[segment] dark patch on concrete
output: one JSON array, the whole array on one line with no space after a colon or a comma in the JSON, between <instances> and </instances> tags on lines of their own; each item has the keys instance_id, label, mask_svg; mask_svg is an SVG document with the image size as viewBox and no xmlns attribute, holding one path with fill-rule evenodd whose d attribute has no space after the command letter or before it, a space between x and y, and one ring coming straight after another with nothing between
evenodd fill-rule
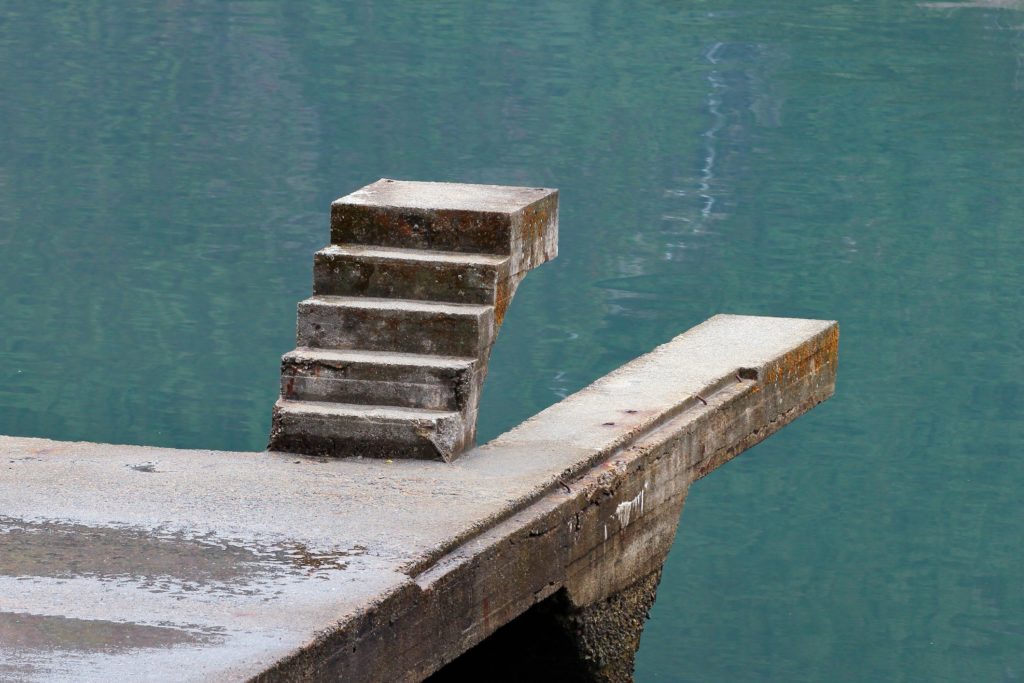
<instances>
[{"instance_id":1,"label":"dark patch on concrete","mask_svg":"<svg viewBox=\"0 0 1024 683\"><path fill-rule=\"evenodd\" d=\"M185 644L199 644L212 642L218 639L219 630L210 628L190 630L180 628L92 619L87 620L60 616L48 616L0 611L0 643L5 649L49 652L54 650L96 653L107 653L146 648L164 648ZM5 672L0 667L0 675Z\"/></svg>"},{"instance_id":2,"label":"dark patch on concrete","mask_svg":"<svg viewBox=\"0 0 1024 683\"><path fill-rule=\"evenodd\" d=\"M38 577L61 578L86 577L104 580L133 580L154 592L166 592L173 589L204 589L225 592L245 591L247 584L265 581L290 574L303 575L347 568L346 557L363 554L366 550L360 546L347 550L314 553L302 543L285 543L275 548L207 535L191 539L182 534L125 527L97 527L57 521L27 521L0 516L0 575L19 577Z\"/></svg>"}]
</instances>

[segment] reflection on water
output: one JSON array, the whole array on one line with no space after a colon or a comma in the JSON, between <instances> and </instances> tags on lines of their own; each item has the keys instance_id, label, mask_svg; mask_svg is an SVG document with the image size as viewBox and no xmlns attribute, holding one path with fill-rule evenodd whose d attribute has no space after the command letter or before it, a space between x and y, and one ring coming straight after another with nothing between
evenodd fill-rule
<instances>
[{"instance_id":1,"label":"reflection on water","mask_svg":"<svg viewBox=\"0 0 1024 683\"><path fill-rule=\"evenodd\" d=\"M1019 9L1024 8L1024 3L1020 0L970 0L972 1L954 2L922 2L919 6L930 9L963 9L968 8L991 9Z\"/></svg>"},{"instance_id":2,"label":"reflection on water","mask_svg":"<svg viewBox=\"0 0 1024 683\"><path fill-rule=\"evenodd\" d=\"M487 439L717 311L838 318L844 330L837 397L695 488L640 651L639 680L919 681L1022 680L1024 605L1021 537L1024 423L1022 404L1024 241L1024 11L1008 2L908 2L664 3L641 8L586 1L533 7L511 2L130 3L26 3L3 9L0 32L0 433L208 448L261 449L265 443L280 354L293 347L294 303L308 294L310 254L327 240L327 208L332 198L383 176L553 186L561 188L561 257L526 279L502 329L481 408L480 435ZM243 574L233 576L202 548L156 544L153 558L232 582L267 558L228 548Z\"/></svg>"},{"instance_id":3,"label":"reflection on water","mask_svg":"<svg viewBox=\"0 0 1024 683\"><path fill-rule=\"evenodd\" d=\"M664 256L665 260L687 260L700 257L700 250L711 246L706 242L717 234L715 224L727 218L734 209L737 199L729 186L737 169L729 167L740 164L755 135L754 129L781 126L782 100L772 93L770 86L770 70L779 59L765 45L715 42L702 52L701 59L707 62L705 108L707 128L700 133L702 140L696 176L684 178L681 187L666 188L664 204L668 210L662 217L669 239ZM614 279L615 289L634 291L628 278ZM613 281L605 281L604 286L610 286Z\"/></svg>"}]
</instances>

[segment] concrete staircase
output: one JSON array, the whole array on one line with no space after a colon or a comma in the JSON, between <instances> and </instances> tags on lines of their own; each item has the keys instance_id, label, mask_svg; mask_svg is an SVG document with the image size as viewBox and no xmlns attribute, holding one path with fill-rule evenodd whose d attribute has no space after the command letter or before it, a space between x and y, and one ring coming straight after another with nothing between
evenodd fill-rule
<instances>
[{"instance_id":1,"label":"concrete staircase","mask_svg":"<svg viewBox=\"0 0 1024 683\"><path fill-rule=\"evenodd\" d=\"M281 398L275 404L269 449L321 455L452 460L475 442L477 408L490 354L506 308L525 272L557 254L557 191L544 189L382 180L332 203L331 244L315 254L313 296L298 304L297 348L282 358Z\"/></svg>"}]
</instances>

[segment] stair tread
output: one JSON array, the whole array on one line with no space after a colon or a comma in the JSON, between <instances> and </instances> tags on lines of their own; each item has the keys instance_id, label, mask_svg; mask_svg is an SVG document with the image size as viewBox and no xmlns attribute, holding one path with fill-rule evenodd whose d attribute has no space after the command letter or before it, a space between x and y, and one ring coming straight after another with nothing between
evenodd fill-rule
<instances>
[{"instance_id":1,"label":"stair tread","mask_svg":"<svg viewBox=\"0 0 1024 683\"><path fill-rule=\"evenodd\" d=\"M402 421L452 419L461 417L459 412L394 406L367 405L316 401L307 401L287 399L278 399L276 407L289 412L352 417L370 419L380 419Z\"/></svg>"},{"instance_id":2,"label":"stair tread","mask_svg":"<svg viewBox=\"0 0 1024 683\"><path fill-rule=\"evenodd\" d=\"M323 305L375 310L384 310L407 311L430 313L441 313L455 315L483 315L492 310L493 306L482 304L472 304L452 303L402 299L322 295L315 295L302 301L299 305Z\"/></svg>"},{"instance_id":3,"label":"stair tread","mask_svg":"<svg viewBox=\"0 0 1024 683\"><path fill-rule=\"evenodd\" d=\"M351 350L325 349L313 347L299 347L284 355L282 360L289 361L360 363L401 366L405 365L432 368L440 368L463 369L472 367L476 362L476 358L366 350Z\"/></svg>"},{"instance_id":4,"label":"stair tread","mask_svg":"<svg viewBox=\"0 0 1024 683\"><path fill-rule=\"evenodd\" d=\"M509 260L508 256L478 253L467 253L379 246L372 246L353 244L344 244L340 245L330 245L322 249L317 253L334 256L347 256L425 262L440 262L463 265L479 265L498 266Z\"/></svg>"}]
</instances>

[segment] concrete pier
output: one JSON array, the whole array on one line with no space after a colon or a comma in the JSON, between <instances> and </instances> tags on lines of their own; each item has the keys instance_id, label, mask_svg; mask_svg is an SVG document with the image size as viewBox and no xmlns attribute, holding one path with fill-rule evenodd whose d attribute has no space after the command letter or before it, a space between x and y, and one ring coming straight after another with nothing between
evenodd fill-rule
<instances>
[{"instance_id":1,"label":"concrete pier","mask_svg":"<svg viewBox=\"0 0 1024 683\"><path fill-rule=\"evenodd\" d=\"M535 665L566 680L629 681L636 645L690 485L833 394L837 365L838 327L827 321L718 315L454 461L311 457L279 452L239 453L175 450L0 437L0 679L36 681L174 680L179 681L420 681L435 673L441 681L477 675L488 662L510 661L489 680L511 679ZM357 373L464 373L459 363L426 367L396 356L393 365L359 369ZM482 236L447 231L461 215L433 224L453 251ZM374 239L376 223L367 217L347 239ZM534 631L533 656L507 657ZM304 360L300 352L291 358L300 393L320 390L299 384ZM442 406L453 398L441 391L416 398ZM420 234L413 230L398 248L419 248Z\"/></svg>"}]
</instances>

